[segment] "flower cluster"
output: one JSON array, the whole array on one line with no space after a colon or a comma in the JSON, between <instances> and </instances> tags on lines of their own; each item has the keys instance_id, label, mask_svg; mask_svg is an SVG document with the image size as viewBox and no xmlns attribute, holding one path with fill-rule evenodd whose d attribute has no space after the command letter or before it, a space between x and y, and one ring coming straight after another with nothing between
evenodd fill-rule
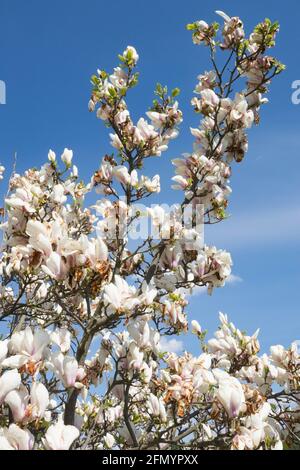
<instances>
[{"instance_id":1,"label":"flower cluster","mask_svg":"<svg viewBox=\"0 0 300 470\"><path fill-rule=\"evenodd\" d=\"M182 120L182 114L178 107L178 103L175 98L179 92L178 88L173 90L171 96L167 96L167 88L157 84L156 94L159 99L154 101L151 111L147 112L147 117L151 120L151 124L142 116L135 125L132 120L125 100L128 90L137 84L138 74L134 71L139 57L135 49L130 46L119 57L121 62L111 75L102 70L98 70L96 75L92 76L93 90L89 106L90 111L97 109L97 117L103 120L115 132L110 134L112 147L116 148L125 161L131 160L131 169L134 161L139 168L142 164L143 159L152 156L160 156L168 147L170 141L178 136L178 126Z\"/></svg>"},{"instance_id":2,"label":"flower cluster","mask_svg":"<svg viewBox=\"0 0 300 470\"><path fill-rule=\"evenodd\" d=\"M209 25L202 21L190 24L186 28L193 31L193 39L195 44L204 44L210 48L214 69L198 77L199 81L195 89L197 96L192 99L192 104L195 111L203 116L199 128L192 128L191 133L196 138L193 153L184 155L184 159L177 159L173 161L176 166L175 189L185 190L188 201L200 197L206 208L207 222L222 220L226 215L226 209L230 192L229 179L231 172L230 164L234 160L241 163L248 148L248 142L246 130L259 122L259 114L260 106L268 101L263 95L268 91L267 86L273 77L282 71L284 67L277 59L265 54L266 50L274 46L276 34L279 29L278 22L273 23L268 19L256 26L253 32L246 39L242 21L237 17L230 17L222 12L215 12L224 19L224 25L222 33L223 42L217 41L217 33L220 26L216 23ZM215 59L218 48L231 51L223 69L218 70ZM235 95L232 99L230 95L234 90L237 80L246 77L247 86L245 90L236 91Z\"/></svg>"},{"instance_id":3,"label":"flower cluster","mask_svg":"<svg viewBox=\"0 0 300 470\"><path fill-rule=\"evenodd\" d=\"M280 449L284 446L292 448L297 442L300 430L300 358L296 343L286 350L282 345L273 346L269 354L259 355L258 330L251 337L234 326L225 314L220 314L220 328L209 341L197 320L190 321L187 311L190 297L200 287L210 292L224 286L231 273L232 260L229 252L204 243L202 225L218 222L225 218L231 192L229 181L234 161L241 162L248 147L246 130L259 121L258 113L271 78L284 68L277 60L264 53L273 46L278 25L267 20L257 26L247 40L241 19L218 12L224 20L222 36L218 38L219 25L198 21L189 25L195 44L203 44L210 49L214 70L199 75L192 104L202 120L198 128L190 129L195 139L192 151L173 161L176 171L172 188L184 191L183 201L169 209L159 205L141 206L140 202L160 191L160 175L142 175L145 158L161 156L178 133L182 117L177 100L179 90L157 85L153 105L135 124L126 103L127 92L137 84L138 52L130 45L119 57L120 63L111 74L99 69L92 79L92 94L88 106L109 127L113 154L104 155L86 184L81 180L70 149L64 149L59 162L53 149L49 151L48 160L40 169L29 169L22 175L15 173L11 176L3 210L0 300L0 450L132 449ZM199 355L170 353L171 345L182 345L175 336L183 333L197 335L200 348ZM132 236L145 221L152 224L153 231L141 239ZM215 55L218 49L229 56L225 67L218 69ZM246 90L239 90L240 79L246 82ZM0 167L0 179L5 168Z\"/></svg>"}]
</instances>

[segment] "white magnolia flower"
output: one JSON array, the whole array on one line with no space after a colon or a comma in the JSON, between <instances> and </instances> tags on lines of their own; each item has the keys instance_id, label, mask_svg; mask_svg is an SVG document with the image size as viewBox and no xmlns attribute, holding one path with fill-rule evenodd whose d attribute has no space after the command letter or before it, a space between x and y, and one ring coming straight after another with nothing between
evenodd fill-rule
<instances>
[{"instance_id":1,"label":"white magnolia flower","mask_svg":"<svg viewBox=\"0 0 300 470\"><path fill-rule=\"evenodd\" d=\"M71 335L70 331L66 328L56 328L50 335L51 341L59 346L62 353L63 353L67 352L70 348L71 344Z\"/></svg>"},{"instance_id":2,"label":"white magnolia flower","mask_svg":"<svg viewBox=\"0 0 300 470\"><path fill-rule=\"evenodd\" d=\"M34 220L29 220L26 227L26 232L29 236L29 242L32 247L36 250L42 253L47 257L52 253L52 247L51 242L49 238L49 233L45 225L38 221Z\"/></svg>"},{"instance_id":3,"label":"white magnolia flower","mask_svg":"<svg viewBox=\"0 0 300 470\"><path fill-rule=\"evenodd\" d=\"M52 278L59 280L61 280L65 278L68 271L68 270L67 266L65 262L62 258L60 254L56 252L52 252L48 258L46 258L45 264L42 265L41 268L44 272Z\"/></svg>"},{"instance_id":4,"label":"white magnolia flower","mask_svg":"<svg viewBox=\"0 0 300 470\"><path fill-rule=\"evenodd\" d=\"M31 328L28 325L24 330L13 334L8 344L9 351L12 355L5 359L2 364L4 367L17 368L21 367L27 363L32 363L36 364L44 358L46 353L46 349L50 340L49 334L45 331L38 328L33 332Z\"/></svg>"},{"instance_id":5,"label":"white magnolia flower","mask_svg":"<svg viewBox=\"0 0 300 470\"><path fill-rule=\"evenodd\" d=\"M142 369L144 362L144 355L143 351L140 351L139 347L134 343L136 342L132 342L129 347L128 361L129 367L135 369L139 371Z\"/></svg>"},{"instance_id":6,"label":"white magnolia flower","mask_svg":"<svg viewBox=\"0 0 300 470\"><path fill-rule=\"evenodd\" d=\"M239 121L243 124L244 127L249 128L250 128L254 120L254 115L253 111L248 109L248 103L246 99L243 94L237 93L233 102L232 103L229 119L234 122Z\"/></svg>"},{"instance_id":7,"label":"white magnolia flower","mask_svg":"<svg viewBox=\"0 0 300 470\"><path fill-rule=\"evenodd\" d=\"M32 408L32 413L35 418L39 418L43 417L48 406L49 402L49 395L48 391L44 385L42 383L34 382L31 388L30 393L30 401Z\"/></svg>"},{"instance_id":8,"label":"white magnolia flower","mask_svg":"<svg viewBox=\"0 0 300 470\"><path fill-rule=\"evenodd\" d=\"M81 381L85 376L84 369L80 366L75 358L71 356L66 356L60 352L58 353L52 354L47 363L47 365L50 369L54 371L57 376L61 379L66 388L76 387L74 388L83 388Z\"/></svg>"},{"instance_id":9,"label":"white magnolia flower","mask_svg":"<svg viewBox=\"0 0 300 470\"><path fill-rule=\"evenodd\" d=\"M133 46L127 46L127 47L123 53L123 57L128 60L128 59L132 61L134 66L136 64L139 58L139 56L136 50Z\"/></svg>"},{"instance_id":10,"label":"white magnolia flower","mask_svg":"<svg viewBox=\"0 0 300 470\"><path fill-rule=\"evenodd\" d=\"M140 295L138 299L141 304L149 306L153 302L157 294L157 290L152 286L146 283L148 282L144 281L142 285L142 294Z\"/></svg>"},{"instance_id":11,"label":"white magnolia flower","mask_svg":"<svg viewBox=\"0 0 300 470\"><path fill-rule=\"evenodd\" d=\"M53 191L51 197L51 199L55 202L59 204L62 204L66 202L67 198L67 197L65 194L65 189L63 185L62 184L58 184L53 187Z\"/></svg>"},{"instance_id":12,"label":"white magnolia flower","mask_svg":"<svg viewBox=\"0 0 300 470\"><path fill-rule=\"evenodd\" d=\"M20 386L21 382L21 377L17 370L15 369L4 372L0 378L0 405L2 404L6 397L8 393L15 389L16 389Z\"/></svg>"},{"instance_id":13,"label":"white magnolia flower","mask_svg":"<svg viewBox=\"0 0 300 470\"><path fill-rule=\"evenodd\" d=\"M242 407L245 402L245 397L241 383L235 378L223 371L215 370L214 374L218 381L218 388L216 392L216 397L224 407L227 413L230 418L234 418L238 416Z\"/></svg>"},{"instance_id":14,"label":"white magnolia flower","mask_svg":"<svg viewBox=\"0 0 300 470\"><path fill-rule=\"evenodd\" d=\"M172 181L173 181L177 184L172 185L172 189L177 190L184 190L188 188L190 184L188 180L189 179L187 179L180 175L175 175L177 176L172 177Z\"/></svg>"},{"instance_id":15,"label":"white magnolia flower","mask_svg":"<svg viewBox=\"0 0 300 470\"><path fill-rule=\"evenodd\" d=\"M147 212L149 216L150 216L155 227L161 227L164 222L166 217L166 213L164 209L161 206L157 205L155 206L147 209Z\"/></svg>"},{"instance_id":16,"label":"white magnolia flower","mask_svg":"<svg viewBox=\"0 0 300 470\"><path fill-rule=\"evenodd\" d=\"M114 445L115 444L115 440L114 436L110 433L107 433L104 438L105 443L107 447L107 448L111 449Z\"/></svg>"},{"instance_id":17,"label":"white magnolia flower","mask_svg":"<svg viewBox=\"0 0 300 470\"><path fill-rule=\"evenodd\" d=\"M34 438L32 434L28 430L19 428L16 424L12 424L7 428L0 428L0 450L32 450L34 445Z\"/></svg>"},{"instance_id":18,"label":"white magnolia flower","mask_svg":"<svg viewBox=\"0 0 300 470\"><path fill-rule=\"evenodd\" d=\"M150 111L146 113L146 114L152 122L152 125L157 129L161 128L165 123L167 118L167 114L165 113L160 113L152 111Z\"/></svg>"},{"instance_id":19,"label":"white magnolia flower","mask_svg":"<svg viewBox=\"0 0 300 470\"><path fill-rule=\"evenodd\" d=\"M110 133L109 135L111 139L111 142L110 142L113 147L119 150L123 148L123 145L118 136L115 134Z\"/></svg>"},{"instance_id":20,"label":"white magnolia flower","mask_svg":"<svg viewBox=\"0 0 300 470\"><path fill-rule=\"evenodd\" d=\"M6 358L8 351L8 340L2 340L4 341L0 341L0 369L1 367L1 362Z\"/></svg>"},{"instance_id":21,"label":"white magnolia flower","mask_svg":"<svg viewBox=\"0 0 300 470\"><path fill-rule=\"evenodd\" d=\"M124 184L129 184L130 182L130 176L127 167L123 166L117 166L113 168L113 174L116 179L120 182Z\"/></svg>"},{"instance_id":22,"label":"white magnolia flower","mask_svg":"<svg viewBox=\"0 0 300 470\"><path fill-rule=\"evenodd\" d=\"M202 333L202 330L200 325L196 320L192 320L191 322L192 328L192 333L198 335Z\"/></svg>"},{"instance_id":23,"label":"white magnolia flower","mask_svg":"<svg viewBox=\"0 0 300 470\"><path fill-rule=\"evenodd\" d=\"M112 308L120 312L132 309L136 305L140 302L136 296L136 292L135 288L129 286L125 280L120 277L121 276L116 275L115 278L114 283L111 283L105 286L104 291L104 299L106 303Z\"/></svg>"},{"instance_id":24,"label":"white magnolia flower","mask_svg":"<svg viewBox=\"0 0 300 470\"><path fill-rule=\"evenodd\" d=\"M48 153L48 158L50 162L54 163L56 160L56 155L54 151L50 149Z\"/></svg>"},{"instance_id":25,"label":"white magnolia flower","mask_svg":"<svg viewBox=\"0 0 300 470\"><path fill-rule=\"evenodd\" d=\"M157 398L154 394L150 393L148 401L148 410L149 414L160 418L162 422L166 422L167 418L165 406L162 398Z\"/></svg>"},{"instance_id":26,"label":"white magnolia flower","mask_svg":"<svg viewBox=\"0 0 300 470\"><path fill-rule=\"evenodd\" d=\"M140 118L137 124L137 126L135 130L135 139L137 143L147 142L149 140L154 140L158 135L153 126L148 123L144 118Z\"/></svg>"},{"instance_id":27,"label":"white magnolia flower","mask_svg":"<svg viewBox=\"0 0 300 470\"><path fill-rule=\"evenodd\" d=\"M215 13L223 18L225 22L230 22L230 18L231 19L227 14L222 11L217 10L216 12L215 10Z\"/></svg>"},{"instance_id":28,"label":"white magnolia flower","mask_svg":"<svg viewBox=\"0 0 300 470\"><path fill-rule=\"evenodd\" d=\"M155 175L152 179L146 178L148 177L142 176L141 179L140 186L145 188L148 192L153 193L159 193L161 188L160 185L160 177L159 175Z\"/></svg>"},{"instance_id":29,"label":"white magnolia flower","mask_svg":"<svg viewBox=\"0 0 300 470\"><path fill-rule=\"evenodd\" d=\"M78 429L74 426L70 425L65 425L60 419L57 423L50 426L47 431L44 438L42 440L44 446L46 450L68 450L74 441L78 438L80 433Z\"/></svg>"},{"instance_id":30,"label":"white magnolia flower","mask_svg":"<svg viewBox=\"0 0 300 470\"><path fill-rule=\"evenodd\" d=\"M73 151L68 149L69 148L65 148L62 155L61 154L61 159L64 164L69 168L71 166L73 155Z\"/></svg>"},{"instance_id":31,"label":"white magnolia flower","mask_svg":"<svg viewBox=\"0 0 300 470\"><path fill-rule=\"evenodd\" d=\"M10 408L15 422L29 421L37 419L44 417L47 407L49 403L49 395L48 391L45 386L41 383L34 382L32 386L29 395L26 386L21 386L19 390L14 390L10 392L6 395L5 401Z\"/></svg>"}]
</instances>

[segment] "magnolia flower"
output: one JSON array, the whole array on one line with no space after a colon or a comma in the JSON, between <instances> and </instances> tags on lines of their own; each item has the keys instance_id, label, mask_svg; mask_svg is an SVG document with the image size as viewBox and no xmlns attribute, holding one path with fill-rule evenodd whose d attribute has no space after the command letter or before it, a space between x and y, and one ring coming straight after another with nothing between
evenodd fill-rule
<instances>
[{"instance_id":1,"label":"magnolia flower","mask_svg":"<svg viewBox=\"0 0 300 470\"><path fill-rule=\"evenodd\" d=\"M203 332L202 331L200 324L195 320L192 320L191 322L192 328L192 333L198 335L199 335Z\"/></svg>"},{"instance_id":2,"label":"magnolia flower","mask_svg":"<svg viewBox=\"0 0 300 470\"><path fill-rule=\"evenodd\" d=\"M6 395L5 402L9 407L12 413L15 422L22 422L26 415L26 409L29 402L29 398L27 388L21 385L20 390L13 390Z\"/></svg>"},{"instance_id":3,"label":"magnolia flower","mask_svg":"<svg viewBox=\"0 0 300 470\"><path fill-rule=\"evenodd\" d=\"M200 92L207 88L214 88L216 85L216 79L217 77L215 72L213 71L209 71L211 72L205 72L205 74L204 75L200 75L197 77L199 81L195 89L195 93L202 93Z\"/></svg>"},{"instance_id":4,"label":"magnolia flower","mask_svg":"<svg viewBox=\"0 0 300 470\"><path fill-rule=\"evenodd\" d=\"M126 109L125 109L116 114L115 118L115 122L118 124L122 124L129 120L130 120L130 115L128 110Z\"/></svg>"},{"instance_id":5,"label":"magnolia flower","mask_svg":"<svg viewBox=\"0 0 300 470\"><path fill-rule=\"evenodd\" d=\"M173 177L172 176L172 181L173 181L177 184L172 185L172 189L179 190L186 190L190 185L190 181L182 176L181 175L177 175Z\"/></svg>"},{"instance_id":6,"label":"magnolia flower","mask_svg":"<svg viewBox=\"0 0 300 470\"><path fill-rule=\"evenodd\" d=\"M51 163L54 163L56 160L56 155L54 151L50 149L48 153L48 158Z\"/></svg>"},{"instance_id":7,"label":"magnolia flower","mask_svg":"<svg viewBox=\"0 0 300 470\"><path fill-rule=\"evenodd\" d=\"M220 100L216 93L213 90L209 89L204 89L201 93L200 108L199 110L206 115L213 113L215 111L219 104Z\"/></svg>"},{"instance_id":8,"label":"magnolia flower","mask_svg":"<svg viewBox=\"0 0 300 470\"><path fill-rule=\"evenodd\" d=\"M68 149L69 148L65 148L61 156L61 159L64 164L69 168L71 166L73 155L73 151Z\"/></svg>"},{"instance_id":9,"label":"magnolia flower","mask_svg":"<svg viewBox=\"0 0 300 470\"><path fill-rule=\"evenodd\" d=\"M75 165L73 165L71 175L72 178L77 178L78 176L78 167Z\"/></svg>"},{"instance_id":10,"label":"magnolia flower","mask_svg":"<svg viewBox=\"0 0 300 470\"><path fill-rule=\"evenodd\" d=\"M107 433L104 438L104 441L108 449L110 449L114 446L115 442L115 438L114 437L111 433Z\"/></svg>"},{"instance_id":11,"label":"magnolia flower","mask_svg":"<svg viewBox=\"0 0 300 470\"><path fill-rule=\"evenodd\" d=\"M126 87L128 76L128 75L124 69L120 67L115 67L114 69L114 73L109 76L110 82L118 89Z\"/></svg>"},{"instance_id":12,"label":"magnolia flower","mask_svg":"<svg viewBox=\"0 0 300 470\"><path fill-rule=\"evenodd\" d=\"M59 253L55 252L52 252L48 258L46 260L45 264L42 265L41 268L44 272L52 278L59 280L61 280L65 278L67 274L68 271L67 266L65 262L62 258Z\"/></svg>"},{"instance_id":13,"label":"magnolia flower","mask_svg":"<svg viewBox=\"0 0 300 470\"><path fill-rule=\"evenodd\" d=\"M120 182L124 184L129 184L131 180L127 167L123 166L116 166L115 168L114 166L113 173L114 177Z\"/></svg>"},{"instance_id":14,"label":"magnolia flower","mask_svg":"<svg viewBox=\"0 0 300 470\"><path fill-rule=\"evenodd\" d=\"M50 334L51 341L59 346L62 353L63 353L67 352L70 348L71 344L71 335L70 331L66 328L55 328L57 329Z\"/></svg>"},{"instance_id":15,"label":"magnolia flower","mask_svg":"<svg viewBox=\"0 0 300 470\"><path fill-rule=\"evenodd\" d=\"M65 356L61 352L53 354L49 359L49 361L47 364L50 369L54 371L57 376L60 377L66 388L74 387L79 389L83 387L82 380L84 379L85 375L84 369L80 366L75 358L71 356Z\"/></svg>"},{"instance_id":16,"label":"magnolia flower","mask_svg":"<svg viewBox=\"0 0 300 470\"><path fill-rule=\"evenodd\" d=\"M10 408L15 422L29 421L41 418L45 415L46 409L49 403L49 394L45 386L41 383L34 382L31 388L29 396L26 387L22 386L18 391L14 390L8 393L5 399L5 401Z\"/></svg>"},{"instance_id":17,"label":"magnolia flower","mask_svg":"<svg viewBox=\"0 0 300 470\"><path fill-rule=\"evenodd\" d=\"M251 430L248 429L242 426L241 428L240 426L239 432L233 437L232 446L231 448L237 450L253 450L254 446L254 444Z\"/></svg>"},{"instance_id":18,"label":"magnolia flower","mask_svg":"<svg viewBox=\"0 0 300 470\"><path fill-rule=\"evenodd\" d=\"M55 203L62 204L66 202L67 198L67 197L65 194L65 189L63 185L62 184L58 184L53 187L52 199Z\"/></svg>"},{"instance_id":19,"label":"magnolia flower","mask_svg":"<svg viewBox=\"0 0 300 470\"><path fill-rule=\"evenodd\" d=\"M64 425L60 419L57 423L50 426L47 431L44 438L42 440L44 446L46 450L68 450L74 441L78 438L80 433L78 429L74 426L70 425Z\"/></svg>"},{"instance_id":20,"label":"magnolia flower","mask_svg":"<svg viewBox=\"0 0 300 470\"><path fill-rule=\"evenodd\" d=\"M8 351L8 340L3 340L5 341L0 341L0 369L1 367L1 362L6 358Z\"/></svg>"},{"instance_id":21,"label":"magnolia flower","mask_svg":"<svg viewBox=\"0 0 300 470\"><path fill-rule=\"evenodd\" d=\"M19 428L16 424L12 424L7 428L0 428L0 450L32 450L34 443L34 438L32 434L28 430Z\"/></svg>"},{"instance_id":22,"label":"magnolia flower","mask_svg":"<svg viewBox=\"0 0 300 470\"><path fill-rule=\"evenodd\" d=\"M139 371L142 369L144 357L144 354L134 342L130 344L128 357L129 367L135 369Z\"/></svg>"},{"instance_id":23,"label":"magnolia flower","mask_svg":"<svg viewBox=\"0 0 300 470\"><path fill-rule=\"evenodd\" d=\"M151 181L149 178L142 176L140 185L145 187L146 190L151 193L159 193L161 188L160 187L160 177L159 175L155 175Z\"/></svg>"},{"instance_id":24,"label":"magnolia flower","mask_svg":"<svg viewBox=\"0 0 300 470\"><path fill-rule=\"evenodd\" d=\"M237 92L235 99L232 104L231 111L229 115L229 119L232 121L241 121L244 127L249 128L252 124L254 120L254 116L253 111L248 109L248 103L243 94L238 94Z\"/></svg>"},{"instance_id":25,"label":"magnolia flower","mask_svg":"<svg viewBox=\"0 0 300 470\"><path fill-rule=\"evenodd\" d=\"M163 223L166 217L166 215L165 211L162 206L156 205L155 207L149 208L147 210L148 215L150 216L154 225L155 226L160 227Z\"/></svg>"},{"instance_id":26,"label":"magnolia flower","mask_svg":"<svg viewBox=\"0 0 300 470\"><path fill-rule=\"evenodd\" d=\"M206 22L202 20L199 20L195 22L195 27L196 25L197 29L196 33L193 34L193 43L197 45L202 44L202 43L205 39L205 34L207 31L209 27L209 26Z\"/></svg>"},{"instance_id":27,"label":"magnolia flower","mask_svg":"<svg viewBox=\"0 0 300 470\"><path fill-rule=\"evenodd\" d=\"M150 333L151 331L148 323L146 321L145 323L134 321L135 322L130 322L128 326L128 330L131 336L141 348L147 347L151 344L150 339Z\"/></svg>"},{"instance_id":28,"label":"magnolia flower","mask_svg":"<svg viewBox=\"0 0 300 470\"><path fill-rule=\"evenodd\" d=\"M165 123L167 119L168 115L165 113L160 113L152 111L150 111L146 113L146 114L152 122L152 125L157 129L161 128Z\"/></svg>"},{"instance_id":29,"label":"magnolia flower","mask_svg":"<svg viewBox=\"0 0 300 470\"><path fill-rule=\"evenodd\" d=\"M215 13L223 18L225 22L230 22L231 18L225 13L222 11L217 10L216 12L215 10Z\"/></svg>"},{"instance_id":30,"label":"magnolia flower","mask_svg":"<svg viewBox=\"0 0 300 470\"><path fill-rule=\"evenodd\" d=\"M103 105L99 107L96 114L98 119L101 119L105 121L108 119L112 111L110 106L106 104L103 104Z\"/></svg>"},{"instance_id":31,"label":"magnolia flower","mask_svg":"<svg viewBox=\"0 0 300 470\"><path fill-rule=\"evenodd\" d=\"M171 324L176 325L181 324L182 327L186 327L187 323L186 315L183 313L183 309L181 304L177 302L171 302L167 300L165 300L163 310L168 319Z\"/></svg>"},{"instance_id":32,"label":"magnolia flower","mask_svg":"<svg viewBox=\"0 0 300 470\"><path fill-rule=\"evenodd\" d=\"M119 312L130 310L139 303L138 299L135 295L136 293L134 288L129 286L125 280L120 277L121 276L116 275L113 283L106 285L104 289L104 300L110 307Z\"/></svg>"},{"instance_id":33,"label":"magnolia flower","mask_svg":"<svg viewBox=\"0 0 300 470\"><path fill-rule=\"evenodd\" d=\"M51 242L49 238L49 233L45 225L38 221L34 220L29 220L26 227L26 231L29 236L29 242L32 247L36 250L42 252L47 258L52 252L52 247Z\"/></svg>"},{"instance_id":34,"label":"magnolia flower","mask_svg":"<svg viewBox=\"0 0 300 470\"><path fill-rule=\"evenodd\" d=\"M20 386L21 382L21 377L19 373L18 373L16 369L15 369L4 372L0 378L0 405L2 404L6 397L8 393L15 389L16 389Z\"/></svg>"},{"instance_id":35,"label":"magnolia flower","mask_svg":"<svg viewBox=\"0 0 300 470\"><path fill-rule=\"evenodd\" d=\"M95 103L91 98L88 103L88 110L91 112L93 112L95 109L96 104Z\"/></svg>"},{"instance_id":36,"label":"magnolia flower","mask_svg":"<svg viewBox=\"0 0 300 470\"><path fill-rule=\"evenodd\" d=\"M142 285L142 294L140 295L138 299L141 304L146 305L151 305L155 298L157 294L157 290L152 286L146 283L146 281L144 281Z\"/></svg>"},{"instance_id":37,"label":"magnolia flower","mask_svg":"<svg viewBox=\"0 0 300 470\"><path fill-rule=\"evenodd\" d=\"M135 138L137 142L137 143L146 142L149 140L154 140L158 135L153 126L148 123L144 118L140 118L137 124L137 126L135 130Z\"/></svg>"},{"instance_id":38,"label":"magnolia flower","mask_svg":"<svg viewBox=\"0 0 300 470\"><path fill-rule=\"evenodd\" d=\"M215 13L220 16L224 19L224 27L223 31L224 43L219 46L223 49L230 48L235 45L239 44L242 39L244 38L245 34L243 28L243 24L239 17L230 17L222 11L216 11Z\"/></svg>"},{"instance_id":39,"label":"magnolia flower","mask_svg":"<svg viewBox=\"0 0 300 470\"><path fill-rule=\"evenodd\" d=\"M127 47L123 53L122 55L124 59L130 63L131 65L135 66L139 58L139 56L136 50L133 46L127 46Z\"/></svg>"},{"instance_id":40,"label":"magnolia flower","mask_svg":"<svg viewBox=\"0 0 300 470\"><path fill-rule=\"evenodd\" d=\"M112 171L112 175L121 183L125 185L129 184L135 188L138 184L138 175L136 170L134 170L129 174L127 167L123 166L115 166Z\"/></svg>"},{"instance_id":41,"label":"magnolia flower","mask_svg":"<svg viewBox=\"0 0 300 470\"><path fill-rule=\"evenodd\" d=\"M119 150L121 150L123 147L123 145L118 136L115 134L110 133L109 135L111 139L111 142L110 142L113 147Z\"/></svg>"},{"instance_id":42,"label":"magnolia flower","mask_svg":"<svg viewBox=\"0 0 300 470\"><path fill-rule=\"evenodd\" d=\"M238 416L245 401L245 397L241 383L235 378L230 376L222 371L215 370L214 374L218 381L218 388L216 392L216 397L224 407L230 419Z\"/></svg>"},{"instance_id":43,"label":"magnolia flower","mask_svg":"<svg viewBox=\"0 0 300 470\"><path fill-rule=\"evenodd\" d=\"M165 406L162 398L157 398L154 394L150 393L148 401L148 410L149 414L160 418L162 422L166 422L167 418Z\"/></svg>"},{"instance_id":44,"label":"magnolia flower","mask_svg":"<svg viewBox=\"0 0 300 470\"><path fill-rule=\"evenodd\" d=\"M41 383L34 382L31 388L30 393L30 401L32 408L32 413L35 418L40 418L44 416L47 407L49 403L49 395L48 391L45 386Z\"/></svg>"},{"instance_id":45,"label":"magnolia flower","mask_svg":"<svg viewBox=\"0 0 300 470\"><path fill-rule=\"evenodd\" d=\"M13 334L8 344L9 351L12 355L5 359L2 364L4 367L17 368L21 367L27 363L31 363L35 364L41 361L45 357L46 351L50 338L48 333L41 329L37 329L33 332L31 328L28 325L24 330Z\"/></svg>"}]
</instances>

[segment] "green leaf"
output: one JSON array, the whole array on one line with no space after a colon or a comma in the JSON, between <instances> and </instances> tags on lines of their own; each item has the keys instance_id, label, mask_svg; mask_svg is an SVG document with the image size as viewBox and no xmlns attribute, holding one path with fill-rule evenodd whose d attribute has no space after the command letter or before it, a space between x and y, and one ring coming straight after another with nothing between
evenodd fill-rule
<instances>
[{"instance_id":1,"label":"green leaf","mask_svg":"<svg viewBox=\"0 0 300 470\"><path fill-rule=\"evenodd\" d=\"M96 75L92 75L91 78L91 82L95 85L97 85L99 83L99 79Z\"/></svg>"},{"instance_id":2,"label":"green leaf","mask_svg":"<svg viewBox=\"0 0 300 470\"><path fill-rule=\"evenodd\" d=\"M189 23L191 24L187 24L186 27L187 30L193 31L197 29L197 24L195 23Z\"/></svg>"},{"instance_id":3,"label":"green leaf","mask_svg":"<svg viewBox=\"0 0 300 470\"><path fill-rule=\"evenodd\" d=\"M171 97L175 97L179 95L180 93L180 89L178 88L174 88L172 91L171 95L173 96Z\"/></svg>"},{"instance_id":4,"label":"green leaf","mask_svg":"<svg viewBox=\"0 0 300 470\"><path fill-rule=\"evenodd\" d=\"M111 97L114 98L118 95L117 94L115 88L111 87L107 89L109 90L108 91Z\"/></svg>"}]
</instances>

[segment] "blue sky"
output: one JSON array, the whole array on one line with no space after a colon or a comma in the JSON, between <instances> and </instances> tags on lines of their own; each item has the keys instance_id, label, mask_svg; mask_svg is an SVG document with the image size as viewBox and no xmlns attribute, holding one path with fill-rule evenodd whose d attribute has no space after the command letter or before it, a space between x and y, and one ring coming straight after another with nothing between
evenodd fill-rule
<instances>
[{"instance_id":1,"label":"blue sky","mask_svg":"<svg viewBox=\"0 0 300 470\"><path fill-rule=\"evenodd\" d=\"M169 86L181 88L180 103L185 117L178 140L172 143L161 159L153 159L148 167L150 174L161 173L165 188L161 195L162 202L172 200L173 196L170 191L171 159L191 149L192 139L188 129L197 125L198 119L192 112L190 101L198 74L209 68L207 50L193 45L184 24L198 19L217 20L213 10L219 9L243 19L247 31L266 16L280 21L281 29L276 48L276 54L287 66L287 70L272 85L268 105L263 108L261 125L250 132L249 151L243 164L235 166L232 179L231 218L224 223L206 231L206 240L231 251L234 262L234 274L243 280L218 290L211 298L202 294L191 299L190 318L195 318L212 333L216 327L218 310L222 310L243 329L251 332L260 326L262 347L265 351L272 343L288 344L294 339L300 339L300 318L299 314L300 286L300 207L299 184L300 166L299 153L300 107L291 103L292 82L300 78L300 71L297 58L300 41L299 15L300 6L299 2L281 2L252 0L251 4L237 1L155 0L148 2L134 0L107 2L97 0L82 1L0 0L0 80L5 81L7 90L7 105L0 105L0 160L9 171L12 165L14 151L18 154L17 170L21 172L29 166L39 166L46 160L48 149L52 148L59 153L66 147L73 148L76 162L85 179L96 168L103 154L111 150L106 128L86 110L90 91L89 77L99 67L111 70L116 63L116 56L129 44L136 47L140 55L140 84L131 94L128 101L134 119L144 115L153 98L153 89L158 81Z\"/></svg>"}]
</instances>

